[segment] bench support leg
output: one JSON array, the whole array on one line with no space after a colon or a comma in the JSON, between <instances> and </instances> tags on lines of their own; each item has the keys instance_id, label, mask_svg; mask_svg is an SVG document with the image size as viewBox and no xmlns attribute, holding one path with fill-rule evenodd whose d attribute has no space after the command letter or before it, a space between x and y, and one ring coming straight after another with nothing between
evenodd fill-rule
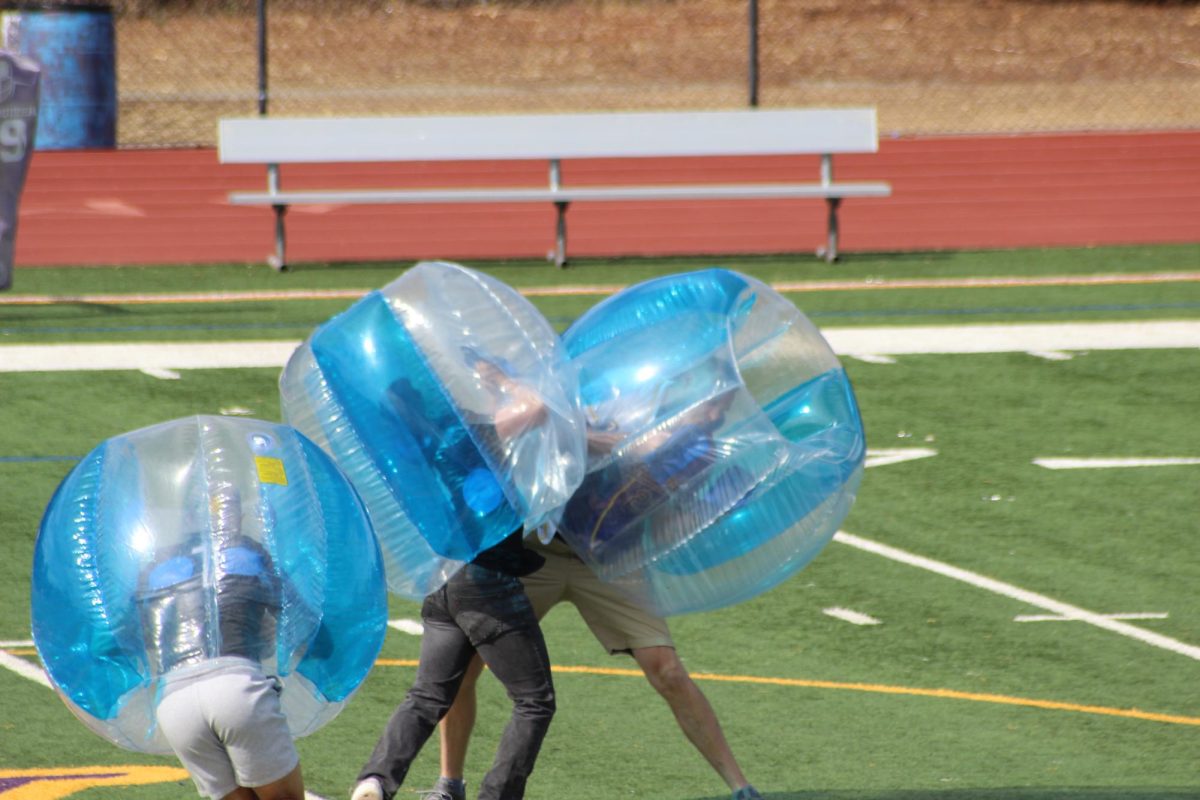
<instances>
[{"instance_id":1,"label":"bench support leg","mask_svg":"<svg viewBox=\"0 0 1200 800\"><path fill-rule=\"evenodd\" d=\"M287 205L272 205L275 215L275 253L268 258L268 262L276 271L285 272L288 268L286 257L286 236L284 219L287 211Z\"/></svg>"},{"instance_id":2,"label":"bench support leg","mask_svg":"<svg viewBox=\"0 0 1200 800\"><path fill-rule=\"evenodd\" d=\"M273 256L268 256L268 262L276 271L283 272L287 270L286 251L286 237L284 217L288 206L276 204L272 206L275 216L275 252ZM272 163L267 165L267 175L268 191L272 194L278 193L280 189L281 178L279 164Z\"/></svg>"},{"instance_id":3,"label":"bench support leg","mask_svg":"<svg viewBox=\"0 0 1200 800\"><path fill-rule=\"evenodd\" d=\"M832 263L838 259L838 239L839 235L838 216L838 211L842 198L831 197L827 198L828 210L827 237L827 243L824 255L826 262Z\"/></svg>"},{"instance_id":4,"label":"bench support leg","mask_svg":"<svg viewBox=\"0 0 1200 800\"><path fill-rule=\"evenodd\" d=\"M556 230L554 260L555 265L560 268L565 267L567 262L566 247L566 213L569 206L569 202L563 202L559 201L554 203L556 210Z\"/></svg>"}]
</instances>

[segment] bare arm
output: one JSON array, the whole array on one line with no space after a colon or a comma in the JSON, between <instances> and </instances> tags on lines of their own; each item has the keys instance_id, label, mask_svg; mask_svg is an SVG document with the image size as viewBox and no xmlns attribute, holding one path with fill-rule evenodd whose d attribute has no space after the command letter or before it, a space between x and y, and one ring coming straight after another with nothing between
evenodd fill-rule
<instances>
[{"instance_id":1,"label":"bare arm","mask_svg":"<svg viewBox=\"0 0 1200 800\"><path fill-rule=\"evenodd\" d=\"M495 432L502 441L508 441L543 421L547 415L545 404L537 393L527 387L523 386L509 390L509 401L497 409L494 418Z\"/></svg>"},{"instance_id":2,"label":"bare arm","mask_svg":"<svg viewBox=\"0 0 1200 800\"><path fill-rule=\"evenodd\" d=\"M587 440L588 456L604 455L612 451L624 438L624 434L616 430L601 430L589 428L587 434Z\"/></svg>"}]
</instances>

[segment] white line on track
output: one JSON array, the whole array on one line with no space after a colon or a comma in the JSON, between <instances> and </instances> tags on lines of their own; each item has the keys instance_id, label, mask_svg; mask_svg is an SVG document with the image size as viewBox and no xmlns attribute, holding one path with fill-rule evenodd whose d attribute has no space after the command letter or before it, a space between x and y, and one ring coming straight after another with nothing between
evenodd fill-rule
<instances>
[{"instance_id":1,"label":"white line on track","mask_svg":"<svg viewBox=\"0 0 1200 800\"><path fill-rule=\"evenodd\" d=\"M902 563L942 575L994 593L999 594L1062 616L1068 616L1073 619L1200 661L1200 648L1151 631L1146 630L1106 616L964 569L844 532L840 531L834 536L834 541Z\"/></svg>"},{"instance_id":2,"label":"white line on track","mask_svg":"<svg viewBox=\"0 0 1200 800\"><path fill-rule=\"evenodd\" d=\"M836 353L843 355L972 354L1049 350L1060 351L1174 348L1200 349L1200 321L1153 321L1149 322L1025 324L998 325L825 328L821 331ZM82 371L95 370L161 370L239 368L281 368L301 342L269 340L265 341L18 345L0 346L0 372Z\"/></svg>"}]
</instances>

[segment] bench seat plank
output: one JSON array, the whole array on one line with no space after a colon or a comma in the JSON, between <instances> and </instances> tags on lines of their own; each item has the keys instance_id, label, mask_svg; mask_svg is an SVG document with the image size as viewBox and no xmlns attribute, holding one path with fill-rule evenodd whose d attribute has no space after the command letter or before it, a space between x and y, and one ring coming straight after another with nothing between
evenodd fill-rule
<instances>
[{"instance_id":1,"label":"bench seat plank","mask_svg":"<svg viewBox=\"0 0 1200 800\"><path fill-rule=\"evenodd\" d=\"M553 159L816 154L878 152L878 138L874 108L680 112L652 112L350 118L233 118L220 120L218 156L221 163L273 163L431 161L452 160L546 160Z\"/></svg>"},{"instance_id":2,"label":"bench seat plank","mask_svg":"<svg viewBox=\"0 0 1200 800\"><path fill-rule=\"evenodd\" d=\"M473 203L674 200L747 199L801 199L887 197L892 193L887 183L842 182L826 184L647 185L610 187L459 189L349 190L294 190L275 192L236 192L229 195L230 203L243 205Z\"/></svg>"}]
</instances>

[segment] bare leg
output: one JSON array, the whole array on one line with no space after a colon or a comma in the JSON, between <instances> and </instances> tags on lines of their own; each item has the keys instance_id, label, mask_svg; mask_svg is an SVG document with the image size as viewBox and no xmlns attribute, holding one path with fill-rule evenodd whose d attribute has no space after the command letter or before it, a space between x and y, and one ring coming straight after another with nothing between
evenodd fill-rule
<instances>
[{"instance_id":1,"label":"bare leg","mask_svg":"<svg viewBox=\"0 0 1200 800\"><path fill-rule=\"evenodd\" d=\"M238 787L232 792L224 796L221 800L257 800L257 796L252 789L244 787Z\"/></svg>"},{"instance_id":2,"label":"bare leg","mask_svg":"<svg viewBox=\"0 0 1200 800\"><path fill-rule=\"evenodd\" d=\"M304 800L305 792L301 769L299 763L294 769L282 778L266 785L253 788L239 787L221 800Z\"/></svg>"},{"instance_id":3,"label":"bare leg","mask_svg":"<svg viewBox=\"0 0 1200 800\"><path fill-rule=\"evenodd\" d=\"M468 747L476 718L476 685L483 666L480 658L476 655L468 667L456 698L448 713L444 717L439 727L440 747L441 777L460 780L464 778L465 763Z\"/></svg>"},{"instance_id":4,"label":"bare leg","mask_svg":"<svg viewBox=\"0 0 1200 800\"><path fill-rule=\"evenodd\" d=\"M706 697L692 679L672 647L657 646L633 649L632 654L650 683L667 702L684 734L734 792L745 786L747 782L727 742L714 711Z\"/></svg>"}]
</instances>

